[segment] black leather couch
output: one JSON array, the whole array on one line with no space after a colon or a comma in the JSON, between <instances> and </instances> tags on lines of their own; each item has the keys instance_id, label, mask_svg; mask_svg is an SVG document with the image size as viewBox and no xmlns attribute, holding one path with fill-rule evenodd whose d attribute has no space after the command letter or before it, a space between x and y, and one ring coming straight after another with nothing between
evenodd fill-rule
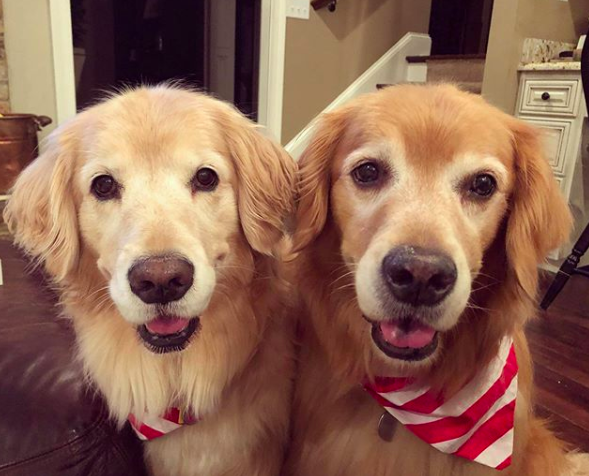
<instances>
[{"instance_id":1,"label":"black leather couch","mask_svg":"<svg viewBox=\"0 0 589 476\"><path fill-rule=\"evenodd\" d=\"M0 257L3 267L4 285L0 287L0 475L69 476L140 476L147 474L143 461L141 444L128 425L120 433L109 419L104 403L98 394L85 383L80 364L75 359L73 331L67 319L60 318L55 297L39 272L31 273L27 262L12 246L7 238L0 238Z\"/></svg>"}]
</instances>

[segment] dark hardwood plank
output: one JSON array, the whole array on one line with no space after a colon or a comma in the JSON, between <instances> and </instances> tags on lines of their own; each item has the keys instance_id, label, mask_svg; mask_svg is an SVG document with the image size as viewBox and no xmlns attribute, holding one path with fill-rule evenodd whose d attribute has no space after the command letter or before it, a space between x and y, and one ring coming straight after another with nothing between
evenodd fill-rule
<instances>
[{"instance_id":1,"label":"dark hardwood plank","mask_svg":"<svg viewBox=\"0 0 589 476\"><path fill-rule=\"evenodd\" d=\"M535 376L535 387L538 402L549 410L565 419L574 423L589 432L589 412L586 411L589 406L589 394L588 389L560 375L545 368L537 366Z\"/></svg>"},{"instance_id":2,"label":"dark hardwood plank","mask_svg":"<svg viewBox=\"0 0 589 476\"><path fill-rule=\"evenodd\" d=\"M575 325L562 319L557 315L551 315L545 317L541 317L530 324L528 331L532 334L536 335L540 342L548 343L552 344L558 342L561 347L566 346L570 349L574 349L580 352L589 355L589 348L579 345L583 342L589 342L589 330L579 325Z\"/></svg>"},{"instance_id":3,"label":"dark hardwood plank","mask_svg":"<svg viewBox=\"0 0 589 476\"><path fill-rule=\"evenodd\" d=\"M580 361L589 361L589 350L586 346L580 345L580 340L576 342L574 336L567 342L562 341L566 339L558 333L560 332L549 328L536 327L536 323L531 323L527 329L527 335L531 346L550 349L560 354L559 360L567 357Z\"/></svg>"},{"instance_id":4,"label":"dark hardwood plank","mask_svg":"<svg viewBox=\"0 0 589 476\"><path fill-rule=\"evenodd\" d=\"M537 367L541 369L545 368L554 373L557 373L589 389L589 374L587 371L587 367L589 360L585 360L576 358L567 354L560 353L552 348L539 345L534 339L530 343L530 348L534 357L534 361Z\"/></svg>"},{"instance_id":5,"label":"dark hardwood plank","mask_svg":"<svg viewBox=\"0 0 589 476\"><path fill-rule=\"evenodd\" d=\"M569 421L543 406L538 404L536 407L536 414L541 417L547 420L549 428L561 439L571 445L571 449L578 449L586 452L589 451L589 446L587 442L587 430L579 427L573 422Z\"/></svg>"},{"instance_id":6,"label":"dark hardwood plank","mask_svg":"<svg viewBox=\"0 0 589 476\"><path fill-rule=\"evenodd\" d=\"M527 333L535 369L535 404L537 415L547 419L551 427L559 437L574 447L589 453L589 279L574 275L567 283L547 312L539 311L537 317L528 324ZM546 276L542 286L544 290L549 283L551 276Z\"/></svg>"}]
</instances>

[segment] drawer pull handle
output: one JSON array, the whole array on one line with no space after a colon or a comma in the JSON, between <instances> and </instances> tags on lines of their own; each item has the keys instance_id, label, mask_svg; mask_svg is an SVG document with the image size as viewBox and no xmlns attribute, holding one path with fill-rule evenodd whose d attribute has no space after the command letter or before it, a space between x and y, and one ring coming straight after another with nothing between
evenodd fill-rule
<instances>
[{"instance_id":1,"label":"drawer pull handle","mask_svg":"<svg viewBox=\"0 0 589 476\"><path fill-rule=\"evenodd\" d=\"M544 92L543 94L542 92L541 98L542 100L547 101L549 100L551 96L550 95L548 92Z\"/></svg>"}]
</instances>

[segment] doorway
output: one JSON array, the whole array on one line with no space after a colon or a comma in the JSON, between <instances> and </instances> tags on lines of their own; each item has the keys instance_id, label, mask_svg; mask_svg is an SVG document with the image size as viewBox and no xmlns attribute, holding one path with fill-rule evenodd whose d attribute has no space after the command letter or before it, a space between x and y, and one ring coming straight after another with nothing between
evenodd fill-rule
<instances>
[{"instance_id":1,"label":"doorway","mask_svg":"<svg viewBox=\"0 0 589 476\"><path fill-rule=\"evenodd\" d=\"M486 55L494 0L432 0L429 33L432 40L432 55Z\"/></svg>"},{"instance_id":2,"label":"doorway","mask_svg":"<svg viewBox=\"0 0 589 476\"><path fill-rule=\"evenodd\" d=\"M77 106L79 111L104 97L105 92L130 85L155 84L165 81L177 81L184 85L206 91L220 98L233 103L244 113L253 119L257 120L261 11L261 0L124 0L71 0L72 34Z\"/></svg>"}]
</instances>

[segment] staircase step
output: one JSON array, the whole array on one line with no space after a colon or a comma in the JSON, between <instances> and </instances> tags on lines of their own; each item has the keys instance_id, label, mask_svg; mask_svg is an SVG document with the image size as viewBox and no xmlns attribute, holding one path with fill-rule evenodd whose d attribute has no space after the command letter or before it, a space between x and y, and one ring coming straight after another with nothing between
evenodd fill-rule
<instances>
[{"instance_id":1,"label":"staircase step","mask_svg":"<svg viewBox=\"0 0 589 476\"><path fill-rule=\"evenodd\" d=\"M470 83L471 82L480 82L483 80L485 64L485 59L480 59L458 60L449 59L445 60L427 61L427 81L450 81Z\"/></svg>"},{"instance_id":2,"label":"staircase step","mask_svg":"<svg viewBox=\"0 0 589 476\"><path fill-rule=\"evenodd\" d=\"M463 90L474 94L479 94L479 96L482 92L482 82L459 82L455 84L459 87L459 88Z\"/></svg>"},{"instance_id":3,"label":"staircase step","mask_svg":"<svg viewBox=\"0 0 589 476\"><path fill-rule=\"evenodd\" d=\"M423 63L428 61L461 60L467 60L480 59L485 60L486 56L485 54L465 54L461 55L435 55L413 56L407 56L405 60L409 63Z\"/></svg>"},{"instance_id":4,"label":"staircase step","mask_svg":"<svg viewBox=\"0 0 589 476\"><path fill-rule=\"evenodd\" d=\"M476 94L481 94L482 90L482 82L454 82L453 83L462 90ZM376 85L378 91L379 90L395 85L393 84L380 83ZM407 84L424 84L422 83L404 83ZM429 80L428 83L432 83ZM448 82L453 82L451 81L445 81Z\"/></svg>"}]
</instances>

